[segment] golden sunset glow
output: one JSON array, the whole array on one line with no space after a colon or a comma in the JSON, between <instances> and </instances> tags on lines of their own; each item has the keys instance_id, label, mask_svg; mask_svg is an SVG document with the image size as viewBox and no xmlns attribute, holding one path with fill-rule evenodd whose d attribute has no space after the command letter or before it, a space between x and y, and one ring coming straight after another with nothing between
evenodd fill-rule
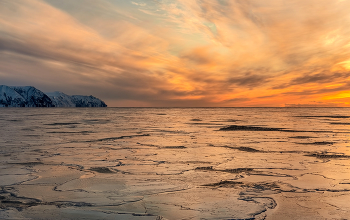
<instances>
[{"instance_id":1,"label":"golden sunset glow","mask_svg":"<svg viewBox=\"0 0 350 220\"><path fill-rule=\"evenodd\" d=\"M230 106L234 107L267 106L283 107L287 104L349 107L350 95L350 1L318 0L270 0L266 1L256 0L135 0L131 1L121 0L0 0L0 84L9 85L32 85L46 92L55 91L63 91L68 94L93 94L102 99L110 106L190 106Z\"/></svg>"}]
</instances>

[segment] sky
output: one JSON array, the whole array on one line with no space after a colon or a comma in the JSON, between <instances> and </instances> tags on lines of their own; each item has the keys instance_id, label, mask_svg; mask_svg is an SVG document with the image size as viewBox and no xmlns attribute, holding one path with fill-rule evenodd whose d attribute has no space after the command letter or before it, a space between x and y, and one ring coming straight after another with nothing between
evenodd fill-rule
<instances>
[{"instance_id":1,"label":"sky","mask_svg":"<svg viewBox=\"0 0 350 220\"><path fill-rule=\"evenodd\" d=\"M87 0L0 0L0 84L12 86L32 85L44 92L60 91L70 95L92 95L104 100L109 107L278 107L291 106L350 107L350 0Z\"/></svg>"}]
</instances>

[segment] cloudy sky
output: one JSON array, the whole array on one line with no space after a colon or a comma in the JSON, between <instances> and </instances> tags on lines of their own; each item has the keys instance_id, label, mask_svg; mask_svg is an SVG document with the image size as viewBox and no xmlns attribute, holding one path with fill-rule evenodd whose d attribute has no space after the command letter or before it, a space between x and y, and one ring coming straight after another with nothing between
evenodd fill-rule
<instances>
[{"instance_id":1,"label":"cloudy sky","mask_svg":"<svg viewBox=\"0 0 350 220\"><path fill-rule=\"evenodd\" d=\"M329 106L350 106L350 0L129 0L0 0L0 84L13 86L31 85L45 92L60 91L70 95L78 94L93 95L103 99L110 107L127 106L179 106L197 107L202 106L283 106L287 104Z\"/></svg>"}]
</instances>

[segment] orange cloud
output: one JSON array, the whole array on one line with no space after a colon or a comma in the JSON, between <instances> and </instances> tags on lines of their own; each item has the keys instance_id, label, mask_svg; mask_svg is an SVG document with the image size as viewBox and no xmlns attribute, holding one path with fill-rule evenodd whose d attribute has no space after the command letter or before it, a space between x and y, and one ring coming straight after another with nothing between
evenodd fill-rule
<instances>
[{"instance_id":1,"label":"orange cloud","mask_svg":"<svg viewBox=\"0 0 350 220\"><path fill-rule=\"evenodd\" d=\"M208 0L178 0L123 2L116 4L111 1L72 1L68 0L56 1L25 0L21 1L3 0L0 4L0 79L3 84L33 85L44 90L63 90L68 93L93 94L109 101L114 106L132 105L155 106L283 106L287 104L297 104L306 105L316 103L343 106L349 106L350 64L350 33L348 9L350 5L350 1L316 0L305 1L299 0L284 1L280 0L263 1L257 0L236 1Z\"/></svg>"}]
</instances>

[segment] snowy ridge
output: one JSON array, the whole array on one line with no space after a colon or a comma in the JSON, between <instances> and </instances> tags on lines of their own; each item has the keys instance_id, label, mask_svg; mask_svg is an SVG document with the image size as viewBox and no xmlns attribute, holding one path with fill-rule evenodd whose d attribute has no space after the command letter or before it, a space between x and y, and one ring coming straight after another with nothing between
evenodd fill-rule
<instances>
[{"instance_id":1,"label":"snowy ridge","mask_svg":"<svg viewBox=\"0 0 350 220\"><path fill-rule=\"evenodd\" d=\"M53 103L56 107L76 107L76 104L73 102L72 97L61 92L55 91L57 92L47 93L47 94L51 99Z\"/></svg>"},{"instance_id":2,"label":"snowy ridge","mask_svg":"<svg viewBox=\"0 0 350 220\"><path fill-rule=\"evenodd\" d=\"M5 85L1 85L0 88L0 107L54 107L50 98L45 94L41 91L35 88L30 86L18 87L10 87Z\"/></svg>"},{"instance_id":3,"label":"snowy ridge","mask_svg":"<svg viewBox=\"0 0 350 220\"><path fill-rule=\"evenodd\" d=\"M102 100L92 96L84 96L78 95L70 96L61 92L55 92L46 94L32 86L12 86L0 85L0 107L108 107Z\"/></svg>"},{"instance_id":4,"label":"snowy ridge","mask_svg":"<svg viewBox=\"0 0 350 220\"><path fill-rule=\"evenodd\" d=\"M4 85L0 85L0 107L10 107L8 106L15 107L25 107L26 100L14 90L13 89L9 87Z\"/></svg>"},{"instance_id":5,"label":"snowy ridge","mask_svg":"<svg viewBox=\"0 0 350 220\"><path fill-rule=\"evenodd\" d=\"M76 107L107 107L107 105L101 100L95 97L90 95L91 96L74 95L73 94L72 99L76 105Z\"/></svg>"},{"instance_id":6,"label":"snowy ridge","mask_svg":"<svg viewBox=\"0 0 350 220\"><path fill-rule=\"evenodd\" d=\"M107 105L101 100L93 96L88 96L76 95L70 96L61 92L56 91L52 93L48 93L49 96L57 108L58 107L107 107Z\"/></svg>"},{"instance_id":7,"label":"snowy ridge","mask_svg":"<svg viewBox=\"0 0 350 220\"><path fill-rule=\"evenodd\" d=\"M34 87L30 86L25 86L21 87L9 87L12 88L14 90L26 100L25 108L26 107L55 107L52 102L52 101L46 94L39 90Z\"/></svg>"}]
</instances>

